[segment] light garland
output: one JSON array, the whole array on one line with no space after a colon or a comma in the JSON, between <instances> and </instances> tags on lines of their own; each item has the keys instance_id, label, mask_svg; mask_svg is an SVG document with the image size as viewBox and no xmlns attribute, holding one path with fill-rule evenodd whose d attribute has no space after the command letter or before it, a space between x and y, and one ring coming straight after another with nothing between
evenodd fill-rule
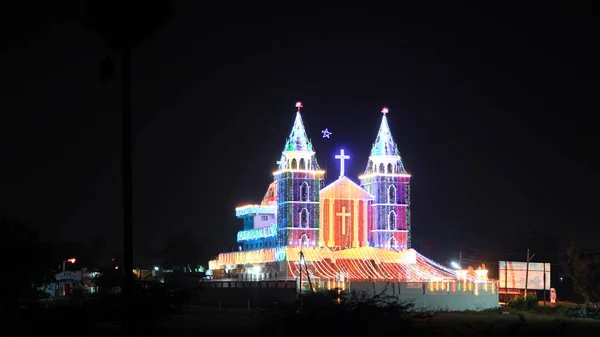
<instances>
[{"instance_id":1,"label":"light garland","mask_svg":"<svg viewBox=\"0 0 600 337\"><path fill-rule=\"evenodd\" d=\"M393 249L405 249L410 248L410 192L409 188L410 178L403 165L401 157L390 131L386 115L390 111L385 107L382 111L384 115L375 141L373 145L365 173L359 177L362 187L373 196L373 201L369 210L370 222L372 224L370 241L372 246Z\"/></svg>"},{"instance_id":2,"label":"light garland","mask_svg":"<svg viewBox=\"0 0 600 337\"><path fill-rule=\"evenodd\" d=\"M277 246L300 245L303 237L305 234L308 246L313 246L317 245L317 230L320 226L320 202L319 193L322 181L321 178L307 173L299 172L287 172L277 176L277 193L278 197L277 216ZM305 195L300 194L303 188Z\"/></svg>"},{"instance_id":3,"label":"light garland","mask_svg":"<svg viewBox=\"0 0 600 337\"><path fill-rule=\"evenodd\" d=\"M239 231L237 234L237 242L240 242L260 239L263 238L275 237L277 234L277 224L273 224L266 227L250 229L250 230Z\"/></svg>"},{"instance_id":4,"label":"light garland","mask_svg":"<svg viewBox=\"0 0 600 337\"><path fill-rule=\"evenodd\" d=\"M243 206L238 207L234 210L236 211L236 216L239 217L252 214L275 214L276 210L276 206L266 205L245 205Z\"/></svg>"},{"instance_id":5,"label":"light garland","mask_svg":"<svg viewBox=\"0 0 600 337\"><path fill-rule=\"evenodd\" d=\"M321 224L320 239L327 247L353 248L369 245L368 229L369 227L368 208L368 204L372 197L369 193L346 177L342 176L337 180L320 191L321 207Z\"/></svg>"},{"instance_id":6,"label":"light garland","mask_svg":"<svg viewBox=\"0 0 600 337\"><path fill-rule=\"evenodd\" d=\"M401 251L395 251L371 247L363 247L340 250L334 250L325 247L321 248L302 248L306 266L312 270L314 277L322 279L335 279L343 275L346 280L387 280L410 281L448 280L458 279L455 271L434 262L412 249ZM210 262L210 269L217 269L224 268L229 265L250 264L262 264L271 262L286 261L290 266L290 276L298 272L300 259L300 247L278 247L276 248L227 253L219 254L218 259Z\"/></svg>"},{"instance_id":7,"label":"light garland","mask_svg":"<svg viewBox=\"0 0 600 337\"><path fill-rule=\"evenodd\" d=\"M327 287L338 286L344 287L345 282L352 281L405 282L428 283L427 290L432 292L453 291L473 291L476 295L481 291L494 291L495 286L480 288L472 282L487 282L487 272L482 271L475 277L457 276L457 271L439 264L411 249L410 175L406 172L396 144L393 140L386 116L388 109L383 109L384 116L364 174L359 177L360 186L344 176L342 161L340 178L323 189L324 172L318 166L312 143L307 137L299 110L302 104L297 103L298 110L292 131L286 142L274 179L260 205L247 205L236 208L236 216L241 217L253 214L276 214L276 223L266 227L240 231L237 235L238 242L257 240L276 237L276 247L218 254L218 258L209 262L210 269L234 270L238 266L260 268L267 264L281 262L277 268L287 268L286 278L303 277L326 282ZM337 158L343 160L350 159L342 152ZM300 262L300 251L305 259Z\"/></svg>"}]
</instances>

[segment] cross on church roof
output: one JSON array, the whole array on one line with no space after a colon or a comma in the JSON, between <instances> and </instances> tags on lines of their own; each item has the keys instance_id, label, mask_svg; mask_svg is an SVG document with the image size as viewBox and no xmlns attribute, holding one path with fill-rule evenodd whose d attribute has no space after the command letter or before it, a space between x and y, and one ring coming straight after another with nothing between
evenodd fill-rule
<instances>
[{"instance_id":1,"label":"cross on church roof","mask_svg":"<svg viewBox=\"0 0 600 337\"><path fill-rule=\"evenodd\" d=\"M299 100L296 104L297 109L298 107L298 112L300 112L300 110L303 106L301 102Z\"/></svg>"},{"instance_id":2,"label":"cross on church roof","mask_svg":"<svg viewBox=\"0 0 600 337\"><path fill-rule=\"evenodd\" d=\"M340 167L340 177L343 177L345 172L345 167L344 162L345 160L351 158L347 155L345 155L345 153L343 149L341 149L340 154L335 156L335 159L339 159L341 164Z\"/></svg>"},{"instance_id":3,"label":"cross on church roof","mask_svg":"<svg viewBox=\"0 0 600 337\"><path fill-rule=\"evenodd\" d=\"M384 116L386 116L389 111L390 110L386 107L383 107L382 111L381 111Z\"/></svg>"}]
</instances>

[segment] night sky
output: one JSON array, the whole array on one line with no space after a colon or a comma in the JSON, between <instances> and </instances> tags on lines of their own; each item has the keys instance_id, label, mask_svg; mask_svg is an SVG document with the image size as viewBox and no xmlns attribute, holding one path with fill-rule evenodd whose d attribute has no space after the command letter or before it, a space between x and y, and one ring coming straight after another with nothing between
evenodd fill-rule
<instances>
[{"instance_id":1,"label":"night sky","mask_svg":"<svg viewBox=\"0 0 600 337\"><path fill-rule=\"evenodd\" d=\"M327 167L329 183L338 176L339 164L332 157L342 146L352 158L346 164L347 176L354 180L363 172L381 120L381 107L389 106L388 120L408 172L412 175L412 215L414 246L445 263L444 253L470 249L472 254L522 252L542 241L556 243L556 253L563 252L571 238L598 249L597 207L599 182L597 166L598 59L600 55L589 8L476 10L463 8L439 9L435 13L408 9L387 10L392 16L357 17L341 10L294 14L293 7L285 18L274 12L212 11L192 1L175 5L175 17L132 53L132 104L134 143L134 243L137 259L141 249L160 246L169 236L188 229L214 252L235 246L235 234L242 226L233 209L240 204L261 202L295 118L295 103L302 100L304 122L322 168ZM121 249L120 131L119 76L105 83L99 79L99 63L108 55L119 58L74 18L49 23L42 34L20 44L5 45L1 53L0 98L0 214L28 221L48 239L87 241L99 234L108 238L116 251ZM333 132L330 139L322 139L320 131L326 128ZM26 13L14 13L26 20Z\"/></svg>"}]
</instances>

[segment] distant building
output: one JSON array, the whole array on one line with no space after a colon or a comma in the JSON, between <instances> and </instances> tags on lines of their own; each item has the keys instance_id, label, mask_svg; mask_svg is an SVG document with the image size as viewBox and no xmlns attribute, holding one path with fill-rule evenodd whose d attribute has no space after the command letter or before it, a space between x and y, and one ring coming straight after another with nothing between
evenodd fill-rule
<instances>
[{"instance_id":1,"label":"distant building","mask_svg":"<svg viewBox=\"0 0 600 337\"><path fill-rule=\"evenodd\" d=\"M48 284L42 289L52 297L65 296L72 295L74 291L80 291L84 294L93 294L97 292L97 288L93 281L95 277L100 274L97 272L89 272L85 267L80 270L58 272L55 276L55 282Z\"/></svg>"}]
</instances>

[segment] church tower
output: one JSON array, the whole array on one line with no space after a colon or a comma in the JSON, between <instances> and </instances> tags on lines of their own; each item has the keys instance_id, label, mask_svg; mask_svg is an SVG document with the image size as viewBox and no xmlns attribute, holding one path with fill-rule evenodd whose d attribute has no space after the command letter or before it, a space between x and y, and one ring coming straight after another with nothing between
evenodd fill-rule
<instances>
[{"instance_id":1,"label":"church tower","mask_svg":"<svg viewBox=\"0 0 600 337\"><path fill-rule=\"evenodd\" d=\"M370 231L369 244L375 247L394 249L406 249L411 247L410 229L410 176L404 168L397 146L392 137L386 116L388 112L387 108L382 109L383 116L377 137L371 151L365 173L359 177L361 186L373 196L373 201L370 207L370 221L371 227Z\"/></svg>"},{"instance_id":2,"label":"church tower","mask_svg":"<svg viewBox=\"0 0 600 337\"><path fill-rule=\"evenodd\" d=\"M323 183L324 171L320 170L317 162L312 144L307 137L300 112L303 103L299 102L295 104L298 109L292 130L286 142L281 158L278 162L278 169L274 174L277 190L277 246L315 247L319 242L320 212L320 203L319 192Z\"/></svg>"}]
</instances>

